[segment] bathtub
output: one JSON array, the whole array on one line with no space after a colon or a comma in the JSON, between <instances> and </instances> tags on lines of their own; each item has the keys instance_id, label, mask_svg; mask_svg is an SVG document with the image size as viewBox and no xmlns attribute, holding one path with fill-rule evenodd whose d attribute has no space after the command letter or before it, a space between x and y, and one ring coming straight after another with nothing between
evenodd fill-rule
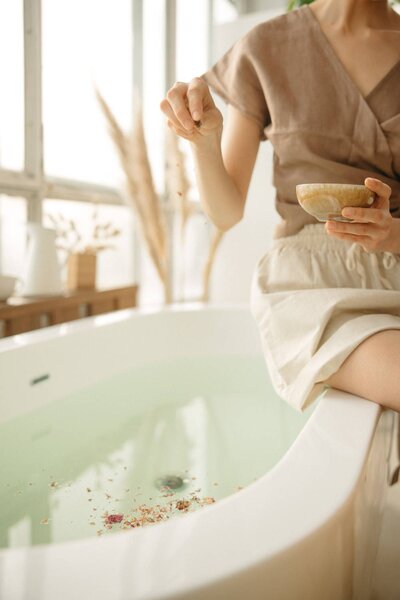
<instances>
[{"instance_id":1,"label":"bathtub","mask_svg":"<svg viewBox=\"0 0 400 600\"><path fill-rule=\"evenodd\" d=\"M39 600L230 599L317 600L368 599L387 481L387 470L394 414L368 401L329 389L318 402L283 455L265 472L244 487L201 509L166 521L109 535L29 546L17 546L0 550L0 599L5 600ZM154 364L180 357L198 359L212 355L262 358L259 334L248 307L193 304L163 308L129 309L0 340L0 423L7 424L62 401L66 394L97 384L104 378L123 373L134 366ZM252 443L253 429L247 426L248 445ZM268 423L254 423L254 429L265 426L268 433ZM10 502L19 501L16 491ZM15 456L8 456L11 466Z\"/></svg>"}]
</instances>

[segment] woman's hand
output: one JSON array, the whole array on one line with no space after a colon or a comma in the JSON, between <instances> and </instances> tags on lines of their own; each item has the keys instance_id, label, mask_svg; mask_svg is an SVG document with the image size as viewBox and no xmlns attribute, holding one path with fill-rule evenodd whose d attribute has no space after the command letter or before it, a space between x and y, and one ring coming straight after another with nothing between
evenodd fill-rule
<instances>
[{"instance_id":1,"label":"woman's hand","mask_svg":"<svg viewBox=\"0 0 400 600\"><path fill-rule=\"evenodd\" d=\"M177 135L195 143L200 140L205 136L216 133L221 134L222 130L222 114L216 107L208 87L206 83L200 78L195 77L190 83L176 82L168 91L165 98L161 101L160 106L161 110L168 118L167 125L172 128Z\"/></svg>"},{"instance_id":2,"label":"woman's hand","mask_svg":"<svg viewBox=\"0 0 400 600\"><path fill-rule=\"evenodd\" d=\"M381 252L385 251L394 252L400 252L400 220L392 217L389 211L389 200L391 193L391 188L380 180L372 178L366 178L364 183L375 195L375 199L370 208L359 208L347 207L342 210L342 216L354 220L350 223L330 221L326 223L325 228L328 234L334 237L351 242L359 243L366 252Z\"/></svg>"}]
</instances>

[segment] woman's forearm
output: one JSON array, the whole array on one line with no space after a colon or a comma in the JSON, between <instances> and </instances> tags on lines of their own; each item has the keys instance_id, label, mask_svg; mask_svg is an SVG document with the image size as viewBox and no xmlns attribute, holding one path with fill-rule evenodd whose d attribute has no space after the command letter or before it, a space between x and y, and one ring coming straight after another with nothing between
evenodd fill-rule
<instances>
[{"instance_id":1,"label":"woman's forearm","mask_svg":"<svg viewBox=\"0 0 400 600\"><path fill-rule=\"evenodd\" d=\"M194 159L196 176L201 205L204 211L218 229L226 231L240 221L243 215L244 202L233 180L226 170L223 160L221 148L221 135L216 133L215 135L204 137L200 143L191 144Z\"/></svg>"}]
</instances>

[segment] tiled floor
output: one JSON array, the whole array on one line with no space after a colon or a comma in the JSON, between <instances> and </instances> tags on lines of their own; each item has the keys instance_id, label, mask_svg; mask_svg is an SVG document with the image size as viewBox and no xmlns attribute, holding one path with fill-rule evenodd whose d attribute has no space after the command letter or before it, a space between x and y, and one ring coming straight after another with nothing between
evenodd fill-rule
<instances>
[{"instance_id":1,"label":"tiled floor","mask_svg":"<svg viewBox=\"0 0 400 600\"><path fill-rule=\"evenodd\" d=\"M400 482L389 488L384 515L377 559L375 569L373 588L372 600L400 600ZM392 473L396 465L393 460L392 467Z\"/></svg>"}]
</instances>

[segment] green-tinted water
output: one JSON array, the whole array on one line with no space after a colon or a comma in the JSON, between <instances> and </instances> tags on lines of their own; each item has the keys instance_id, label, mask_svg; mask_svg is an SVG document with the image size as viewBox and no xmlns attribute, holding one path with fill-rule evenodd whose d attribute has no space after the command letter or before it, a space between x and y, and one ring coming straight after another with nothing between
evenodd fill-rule
<instances>
[{"instance_id":1,"label":"green-tinted water","mask_svg":"<svg viewBox=\"0 0 400 600\"><path fill-rule=\"evenodd\" d=\"M199 507L204 498L220 499L251 483L271 468L287 450L311 413L299 414L277 397L270 384L263 357L210 356L202 358L167 361L118 375L18 419L0 425L1 456L0 461L0 547L56 542L108 533L140 522L147 523L157 514L159 519L182 513L175 505L178 500L190 500L189 511ZM154 482L168 475L178 475L183 481L183 487L175 491L158 489ZM122 521L105 527L105 515L123 515Z\"/></svg>"}]
</instances>

